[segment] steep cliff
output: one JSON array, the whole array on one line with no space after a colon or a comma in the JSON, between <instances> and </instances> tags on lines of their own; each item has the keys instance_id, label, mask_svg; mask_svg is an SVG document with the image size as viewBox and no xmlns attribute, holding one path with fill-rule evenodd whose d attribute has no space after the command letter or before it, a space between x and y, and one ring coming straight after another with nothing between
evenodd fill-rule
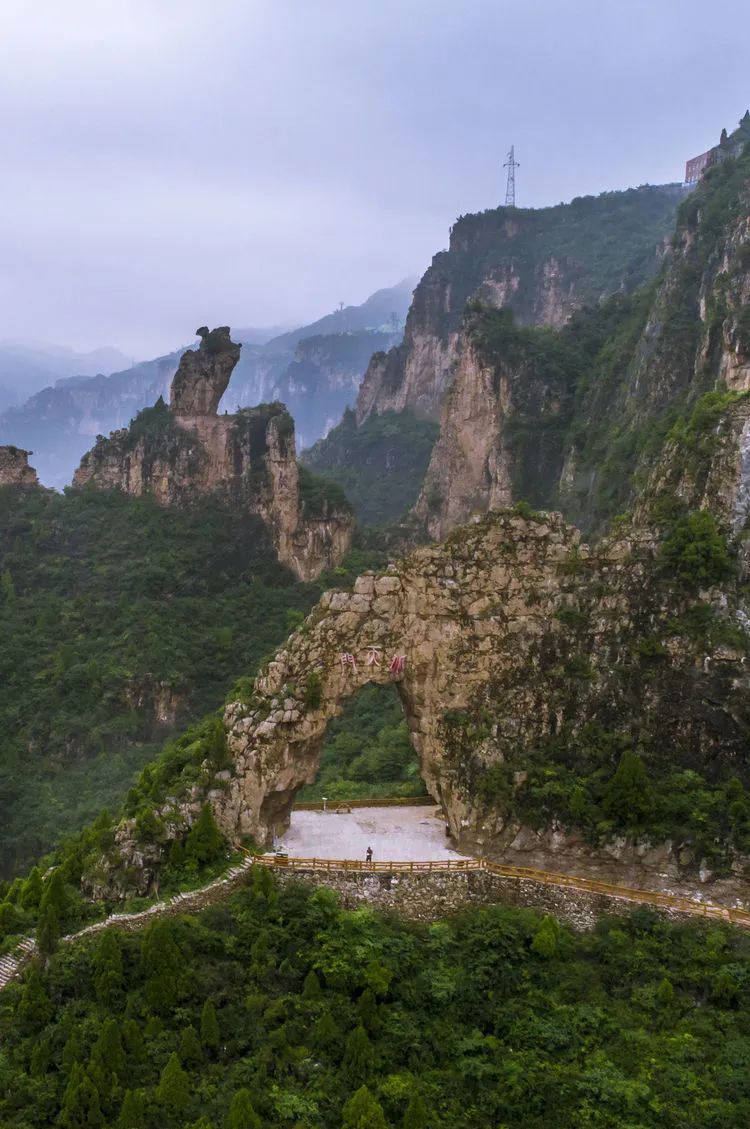
<instances>
[{"instance_id":1,"label":"steep cliff","mask_svg":"<svg viewBox=\"0 0 750 1129\"><path fill-rule=\"evenodd\" d=\"M78 488L90 484L101 489L119 489L130 495L152 494L162 505L188 506L208 496L219 496L236 508L259 516L270 530L280 561L292 569L298 578L308 580L340 562L351 542L352 521L349 508L341 492L320 492L315 506L309 505L300 489L293 422L283 404L273 403L218 417L216 410L240 355L240 347L231 342L227 328L203 332L200 349L185 352L171 386L171 409L161 402L137 416L130 428L112 433L108 439L102 437L83 459L73 481Z\"/></svg>"},{"instance_id":2,"label":"steep cliff","mask_svg":"<svg viewBox=\"0 0 750 1129\"><path fill-rule=\"evenodd\" d=\"M498 311L476 300L468 305L457 339L453 376L443 400L439 434L415 511L431 536L439 539L467 517L523 498L541 507L559 506L567 517L586 530L601 530L617 512L635 505L640 522L658 495L670 490L689 508L711 505L737 525L746 508L748 428L743 396L750 386L750 333L747 316L750 275L749 241L750 157L741 156L716 166L679 208L677 227L656 280L632 294L619 294L594 307L575 312L560 329L523 326L509 309ZM714 435L702 434L713 424L718 429Z\"/></svg>"},{"instance_id":3,"label":"steep cliff","mask_svg":"<svg viewBox=\"0 0 750 1129\"><path fill-rule=\"evenodd\" d=\"M356 408L359 423L373 412L409 410L436 420L460 350L461 328L466 301L473 298L495 308L508 307L521 325L562 326L574 310L615 291L632 289L657 271L662 243L672 230L675 210L682 194L679 186L667 185L579 198L566 205L536 210L502 208L460 218L451 230L449 250L437 254L415 291L402 345L373 358L362 382Z\"/></svg>"},{"instance_id":4,"label":"steep cliff","mask_svg":"<svg viewBox=\"0 0 750 1129\"><path fill-rule=\"evenodd\" d=\"M29 452L13 446L0 446L0 486L29 486L38 485L38 478L36 470L28 464Z\"/></svg>"}]
</instances>

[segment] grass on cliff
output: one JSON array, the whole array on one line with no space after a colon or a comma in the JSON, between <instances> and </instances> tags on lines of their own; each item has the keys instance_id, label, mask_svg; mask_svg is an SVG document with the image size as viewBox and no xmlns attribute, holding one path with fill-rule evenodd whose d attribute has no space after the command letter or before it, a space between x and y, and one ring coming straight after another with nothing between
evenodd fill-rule
<instances>
[{"instance_id":1,"label":"grass on cliff","mask_svg":"<svg viewBox=\"0 0 750 1129\"><path fill-rule=\"evenodd\" d=\"M550 916L493 906L417 927L363 908L342 912L331 890L276 886L268 871L258 871L248 886L222 904L193 917L160 919L134 935L111 930L84 944L61 948L46 968L37 965L0 996L0 1122L7 1128L221 1129L498 1129L744 1129L750 1120L750 951L746 935L719 927L670 922L645 909L600 921L591 933L573 933Z\"/></svg>"}]
</instances>

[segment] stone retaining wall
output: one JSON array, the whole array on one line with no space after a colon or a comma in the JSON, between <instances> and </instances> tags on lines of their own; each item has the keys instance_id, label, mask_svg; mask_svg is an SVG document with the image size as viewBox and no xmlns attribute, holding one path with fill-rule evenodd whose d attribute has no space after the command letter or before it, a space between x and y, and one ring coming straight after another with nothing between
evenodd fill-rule
<instances>
[{"instance_id":1,"label":"stone retaining wall","mask_svg":"<svg viewBox=\"0 0 750 1129\"><path fill-rule=\"evenodd\" d=\"M274 873L281 886L299 882L331 888L339 894L342 906L351 909L366 905L375 910L396 913L410 920L425 921L435 920L468 907L496 904L533 909L541 913L551 913L576 930L590 930L601 916L630 913L637 903L609 896L544 885L530 880L497 876L484 871L385 874L307 871L299 869L286 872L277 868ZM676 911L659 909L671 917L681 916Z\"/></svg>"}]
</instances>

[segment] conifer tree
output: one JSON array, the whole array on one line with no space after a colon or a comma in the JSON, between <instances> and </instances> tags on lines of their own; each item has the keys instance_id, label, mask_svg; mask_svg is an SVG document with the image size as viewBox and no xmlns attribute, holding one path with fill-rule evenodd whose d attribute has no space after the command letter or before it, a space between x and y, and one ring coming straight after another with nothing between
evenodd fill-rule
<instances>
[{"instance_id":1,"label":"conifer tree","mask_svg":"<svg viewBox=\"0 0 750 1129\"><path fill-rule=\"evenodd\" d=\"M60 1123L63 1129L100 1129L105 1124L101 1111L99 1093L85 1070L80 1064L76 1064L72 1070L63 1097L60 1116Z\"/></svg>"},{"instance_id":2,"label":"conifer tree","mask_svg":"<svg viewBox=\"0 0 750 1129\"><path fill-rule=\"evenodd\" d=\"M124 1074L126 1058L117 1019L111 1018L104 1022L100 1030L99 1035L92 1049L92 1061L98 1065L105 1075L113 1075L118 1079Z\"/></svg>"},{"instance_id":3,"label":"conifer tree","mask_svg":"<svg viewBox=\"0 0 750 1129\"><path fill-rule=\"evenodd\" d=\"M19 898L19 903L23 909L38 909L43 893L43 887L42 876L40 868L35 866L29 874L25 882Z\"/></svg>"},{"instance_id":4,"label":"conifer tree","mask_svg":"<svg viewBox=\"0 0 750 1129\"><path fill-rule=\"evenodd\" d=\"M145 980L144 991L148 1003L157 1013L164 1013L175 1005L181 994L182 973L184 964L182 954L173 937L173 927L167 919L156 919L144 932L141 944L141 964Z\"/></svg>"},{"instance_id":5,"label":"conifer tree","mask_svg":"<svg viewBox=\"0 0 750 1129\"><path fill-rule=\"evenodd\" d=\"M145 1100L142 1091L126 1089L116 1124L116 1129L143 1129L145 1114Z\"/></svg>"},{"instance_id":6,"label":"conifer tree","mask_svg":"<svg viewBox=\"0 0 750 1129\"><path fill-rule=\"evenodd\" d=\"M415 1092L412 1095L405 1113L403 1123L403 1129L428 1129L428 1118L426 1106L423 1099L419 1093Z\"/></svg>"},{"instance_id":7,"label":"conifer tree","mask_svg":"<svg viewBox=\"0 0 750 1129\"><path fill-rule=\"evenodd\" d=\"M211 1052L217 1052L220 1041L220 1035L216 1011L213 1003L211 999L207 998L202 1008L200 1024L200 1040L203 1048Z\"/></svg>"},{"instance_id":8,"label":"conifer tree","mask_svg":"<svg viewBox=\"0 0 750 1129\"><path fill-rule=\"evenodd\" d=\"M373 991L368 987L362 994L357 1002L357 1011L361 1024L370 1035L376 1035L382 1026L382 1022L380 1018L378 1006Z\"/></svg>"},{"instance_id":9,"label":"conifer tree","mask_svg":"<svg viewBox=\"0 0 750 1129\"><path fill-rule=\"evenodd\" d=\"M319 979L315 971L311 969L305 978L303 986L303 997L307 1000L317 1000L321 998L322 992Z\"/></svg>"},{"instance_id":10,"label":"conifer tree","mask_svg":"<svg viewBox=\"0 0 750 1129\"><path fill-rule=\"evenodd\" d=\"M326 1049L339 1041L341 1033L339 1028L330 1011L326 1009L317 1021L313 1029L313 1045L316 1050Z\"/></svg>"},{"instance_id":11,"label":"conifer tree","mask_svg":"<svg viewBox=\"0 0 750 1129\"><path fill-rule=\"evenodd\" d=\"M185 845L185 856L187 860L195 862L200 865L214 860L224 845L224 839L215 821L210 804L206 803L202 809L199 818L193 825L187 837Z\"/></svg>"},{"instance_id":12,"label":"conifer tree","mask_svg":"<svg viewBox=\"0 0 750 1129\"><path fill-rule=\"evenodd\" d=\"M120 997L123 989L123 969L121 945L120 939L115 930L104 930L94 954L93 961L95 976L95 989L97 1001L107 1008L112 1008Z\"/></svg>"},{"instance_id":13,"label":"conifer tree","mask_svg":"<svg viewBox=\"0 0 750 1129\"><path fill-rule=\"evenodd\" d=\"M162 1071L156 1093L158 1102L168 1113L176 1113L185 1109L189 1102L190 1093L188 1077L181 1065L177 1054L173 1052Z\"/></svg>"},{"instance_id":14,"label":"conifer tree","mask_svg":"<svg viewBox=\"0 0 750 1129\"><path fill-rule=\"evenodd\" d=\"M183 1029L181 1034L180 1045L180 1057L183 1063L190 1065L198 1063L203 1059L203 1050L197 1033L194 1026L190 1025Z\"/></svg>"},{"instance_id":15,"label":"conifer tree","mask_svg":"<svg viewBox=\"0 0 750 1129\"><path fill-rule=\"evenodd\" d=\"M82 1049L77 1025L71 1032L63 1048L62 1055L62 1066L65 1073L69 1076L74 1066L80 1062L82 1055Z\"/></svg>"},{"instance_id":16,"label":"conifer tree","mask_svg":"<svg viewBox=\"0 0 750 1129\"><path fill-rule=\"evenodd\" d=\"M366 1030L360 1025L349 1034L344 1051L343 1062L344 1070L349 1081L354 1084L363 1082L370 1074L374 1065L374 1051Z\"/></svg>"},{"instance_id":17,"label":"conifer tree","mask_svg":"<svg viewBox=\"0 0 750 1129\"><path fill-rule=\"evenodd\" d=\"M388 1129L388 1127L382 1107L375 1097L371 1094L367 1087L363 1085L345 1104L343 1111L342 1129Z\"/></svg>"},{"instance_id":18,"label":"conifer tree","mask_svg":"<svg viewBox=\"0 0 750 1129\"><path fill-rule=\"evenodd\" d=\"M41 954L45 957L51 956L56 949L61 933L58 914L54 906L48 904L40 909L36 932L36 943Z\"/></svg>"},{"instance_id":19,"label":"conifer tree","mask_svg":"<svg viewBox=\"0 0 750 1129\"><path fill-rule=\"evenodd\" d=\"M60 868L58 866L43 885L43 891L40 901L40 909L43 910L48 907L54 908L60 920L64 919L68 906L68 899Z\"/></svg>"},{"instance_id":20,"label":"conifer tree","mask_svg":"<svg viewBox=\"0 0 750 1129\"><path fill-rule=\"evenodd\" d=\"M240 1089L233 1095L224 1129L262 1129L262 1123L253 1106L250 1092L246 1089Z\"/></svg>"},{"instance_id":21,"label":"conifer tree","mask_svg":"<svg viewBox=\"0 0 750 1129\"><path fill-rule=\"evenodd\" d=\"M47 993L38 963L34 963L27 975L16 1013L24 1028L32 1030L43 1027L49 1022L53 1014L53 1005Z\"/></svg>"},{"instance_id":22,"label":"conifer tree","mask_svg":"<svg viewBox=\"0 0 750 1129\"><path fill-rule=\"evenodd\" d=\"M549 959L557 952L561 931L558 921L554 916L547 914L542 920L536 930L531 945L532 951L541 956Z\"/></svg>"}]
</instances>

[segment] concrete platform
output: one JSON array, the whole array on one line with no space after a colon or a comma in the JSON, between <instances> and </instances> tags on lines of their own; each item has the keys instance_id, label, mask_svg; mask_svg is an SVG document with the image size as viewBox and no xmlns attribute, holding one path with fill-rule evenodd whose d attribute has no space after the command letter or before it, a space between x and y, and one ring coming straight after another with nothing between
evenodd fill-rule
<instances>
[{"instance_id":1,"label":"concrete platform","mask_svg":"<svg viewBox=\"0 0 750 1129\"><path fill-rule=\"evenodd\" d=\"M296 811L292 813L290 828L277 844L291 856L364 860L368 846L373 848L373 861L421 861L465 858L449 846L444 820L435 816L433 808L424 806L408 807L372 807L355 809L350 813Z\"/></svg>"}]
</instances>

